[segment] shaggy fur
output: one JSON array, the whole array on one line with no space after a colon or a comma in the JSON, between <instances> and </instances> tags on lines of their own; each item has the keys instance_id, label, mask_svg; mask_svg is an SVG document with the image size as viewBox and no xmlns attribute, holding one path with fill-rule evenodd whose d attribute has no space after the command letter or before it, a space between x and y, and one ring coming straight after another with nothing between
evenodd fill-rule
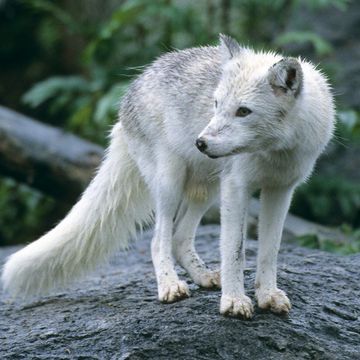
<instances>
[{"instance_id":1,"label":"shaggy fur","mask_svg":"<svg viewBox=\"0 0 360 360\"><path fill-rule=\"evenodd\" d=\"M288 58L272 53L258 52L242 47L232 38L221 36L219 46L188 49L163 55L151 65L133 82L121 103L118 122L113 129L110 148L98 173L79 201L64 220L50 232L10 257L5 265L2 277L5 288L15 295L39 294L48 289L63 284L89 270L106 259L113 251L126 247L129 237L135 233L135 225L148 221L155 211L155 230L151 247L160 301L172 302L190 295L187 284L179 279L174 267L176 261L186 270L195 283L204 287L222 286L220 310L223 314L248 318L252 316L253 309L251 300L246 296L243 283L247 206L253 191L261 189L258 266L256 278L256 295L259 306L277 312L289 312L290 304L286 294L276 286L276 259L279 248L283 224L295 187L310 175L316 160L332 136L335 112L331 93L325 77L309 63L300 59ZM196 252L194 245L195 231L204 213L217 197L221 186L221 273L208 269Z\"/></svg>"}]
</instances>

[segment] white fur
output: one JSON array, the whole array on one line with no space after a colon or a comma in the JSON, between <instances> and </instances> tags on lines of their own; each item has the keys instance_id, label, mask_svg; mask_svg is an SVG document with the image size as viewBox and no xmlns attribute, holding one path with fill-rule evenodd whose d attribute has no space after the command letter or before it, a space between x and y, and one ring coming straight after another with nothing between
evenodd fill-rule
<instances>
[{"instance_id":1,"label":"white fur","mask_svg":"<svg viewBox=\"0 0 360 360\"><path fill-rule=\"evenodd\" d=\"M220 46L190 49L164 55L147 68L133 83L122 101L119 114L121 126L115 125L109 152L97 176L68 216L54 229L37 241L10 257L4 268L3 279L6 288L16 294L39 293L45 289L64 283L104 260L113 250L124 247L129 236L135 232L135 223L147 220L153 207L155 211L155 229L151 247L160 301L172 302L190 295L187 284L179 279L175 269L176 260L187 272L196 283L205 287L222 286L220 313L248 318L252 316L253 308L250 298L245 295L243 276L245 260L246 218L249 199L255 190L260 189L262 207L260 216L258 268L256 278L256 295L259 306L277 312L289 312L290 303L284 292L276 287L276 262L284 220L295 188L310 175L316 160L332 136L334 124L334 107L331 93L326 80L309 62L241 48L235 40L222 35ZM194 246L195 231L203 214L218 195L221 182L221 279L218 271L208 269L197 253ZM196 139L205 141L207 148L201 154L195 147ZM246 107L252 111L246 116L236 116L238 107Z\"/></svg>"}]
</instances>

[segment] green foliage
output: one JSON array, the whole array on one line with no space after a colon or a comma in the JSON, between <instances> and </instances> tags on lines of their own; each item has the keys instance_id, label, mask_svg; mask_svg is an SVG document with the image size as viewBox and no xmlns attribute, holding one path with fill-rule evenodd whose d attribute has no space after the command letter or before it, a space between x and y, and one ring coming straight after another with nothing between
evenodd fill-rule
<instances>
[{"instance_id":1,"label":"green foliage","mask_svg":"<svg viewBox=\"0 0 360 360\"><path fill-rule=\"evenodd\" d=\"M23 102L32 107L36 107L48 100L54 98L54 105L55 103L54 111L58 107L64 107L69 105L72 95L76 96L77 93L89 91L89 83L83 78L79 76L70 76L66 77L52 77L36 84L23 96Z\"/></svg>"},{"instance_id":2,"label":"green foliage","mask_svg":"<svg viewBox=\"0 0 360 360\"><path fill-rule=\"evenodd\" d=\"M46 0L23 0L23 3L26 4L34 10L35 10L47 13L50 17L55 19L60 22L67 27L67 29L75 33L83 31L79 23L74 20L67 12L53 2Z\"/></svg>"},{"instance_id":3,"label":"green foliage","mask_svg":"<svg viewBox=\"0 0 360 360\"><path fill-rule=\"evenodd\" d=\"M307 4L310 8L314 9L327 7L332 6L334 6L343 11L345 11L347 7L347 6L351 0L307 0L303 1L303 2ZM298 4L302 2L298 0Z\"/></svg>"},{"instance_id":4,"label":"green foliage","mask_svg":"<svg viewBox=\"0 0 360 360\"><path fill-rule=\"evenodd\" d=\"M307 28L291 30L298 9L305 6L314 11L328 7L335 7L344 11L349 0L243 0L221 1L146 0L98 1L79 0L75 2L65 2L61 0L20 0L15 2L9 2L6 6L16 12L17 29L12 19L0 18L0 37L3 45L0 49L0 55L10 63L12 59L20 64L14 71L12 78L0 78L8 93L19 87L23 93L22 103L15 104L13 99L21 98L16 92L10 96L12 100L5 104L60 126L103 145L111 123L115 122L118 103L132 79L138 72L139 67L150 62L162 53L173 49L215 43L220 32L231 34L244 43L260 48L289 49L289 45L310 44L318 58L327 58L334 50L328 42L312 30L311 23ZM316 174L309 183L301 187L294 198L293 212L315 221L334 225L349 224L354 228L360 226L359 202L360 190L358 185L339 177L330 178L322 174ZM21 235L25 232L30 240L36 229L45 227L40 225L48 213L54 212L55 203L37 193L8 181L0 181L1 239L26 239ZM337 143L357 142L360 138L360 115L352 110L339 111L339 125L337 131ZM309 239L303 241L310 246L331 250L331 244ZM22 55L25 48L28 66L24 68ZM98 7L91 12L91 7L95 3ZM12 68L9 64L4 73ZM351 244L356 251L358 245ZM18 227L11 226L16 221ZM0 99L2 94L0 85Z\"/></svg>"},{"instance_id":5,"label":"green foliage","mask_svg":"<svg viewBox=\"0 0 360 360\"><path fill-rule=\"evenodd\" d=\"M99 28L99 31L97 35L93 36L86 48L84 54L85 61L92 61L98 57L102 57L98 54L105 50L107 57L110 53L114 38L116 37L118 32L122 30L126 26L135 22L144 10L144 3L141 1L129 1L114 12L109 20ZM101 55L104 57L105 53Z\"/></svg>"},{"instance_id":6,"label":"green foliage","mask_svg":"<svg viewBox=\"0 0 360 360\"><path fill-rule=\"evenodd\" d=\"M345 240L337 242L331 239L324 239L320 240L318 236L314 234L310 234L301 236L296 239L299 245L311 248L335 253L343 255L347 255L360 252L360 230L354 231L351 229L347 229L346 233L349 237Z\"/></svg>"},{"instance_id":7,"label":"green foliage","mask_svg":"<svg viewBox=\"0 0 360 360\"><path fill-rule=\"evenodd\" d=\"M355 142L360 143L360 112L356 111L352 109L345 110L339 110L337 114L338 116L338 123L336 136L341 139L342 138L350 140Z\"/></svg>"},{"instance_id":8,"label":"green foliage","mask_svg":"<svg viewBox=\"0 0 360 360\"><path fill-rule=\"evenodd\" d=\"M301 44L304 43L310 43L314 48L317 55L321 57L332 53L333 49L330 43L326 41L318 35L310 31L293 31L287 32L282 34L275 39L274 43L279 47L283 47L283 46L295 43Z\"/></svg>"},{"instance_id":9,"label":"green foliage","mask_svg":"<svg viewBox=\"0 0 360 360\"><path fill-rule=\"evenodd\" d=\"M95 141L102 142L103 136L99 138L99 134L105 134L108 127L115 117L116 111L116 105L127 87L127 81L113 85L107 90L103 83L105 80L102 74L98 74L98 76L94 75L90 81L81 76L74 76L52 77L36 84L23 96L23 102L32 107L36 107L46 102L50 103L48 108L49 114L56 113L65 109L68 117L66 128L71 131L77 132Z\"/></svg>"},{"instance_id":10,"label":"green foliage","mask_svg":"<svg viewBox=\"0 0 360 360\"><path fill-rule=\"evenodd\" d=\"M0 207L1 211L0 222L0 246L23 242L27 240L32 236L38 236L51 225L51 220L55 220L51 215L54 211L54 200L48 198L37 192L30 189L24 185L20 185L8 179L0 181ZM39 227L39 218L48 220Z\"/></svg>"},{"instance_id":11,"label":"green foliage","mask_svg":"<svg viewBox=\"0 0 360 360\"><path fill-rule=\"evenodd\" d=\"M350 182L340 177L328 177L321 175L317 175L312 178L310 182L301 186L295 194L292 207L292 211L296 214L301 215L305 214L308 219L329 225L340 225L344 223L352 224L354 226L360 226L360 184Z\"/></svg>"}]
</instances>

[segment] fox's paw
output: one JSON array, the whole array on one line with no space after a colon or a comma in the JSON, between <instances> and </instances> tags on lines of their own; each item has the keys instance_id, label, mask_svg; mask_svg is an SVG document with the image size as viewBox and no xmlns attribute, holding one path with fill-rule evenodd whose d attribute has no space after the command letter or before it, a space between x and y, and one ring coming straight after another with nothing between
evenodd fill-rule
<instances>
[{"instance_id":1,"label":"fox's paw","mask_svg":"<svg viewBox=\"0 0 360 360\"><path fill-rule=\"evenodd\" d=\"M222 315L242 318L244 319L248 319L252 318L253 314L253 307L251 299L247 295L242 295L235 297L224 295L222 295L221 299L220 308L220 312Z\"/></svg>"},{"instance_id":2,"label":"fox's paw","mask_svg":"<svg viewBox=\"0 0 360 360\"><path fill-rule=\"evenodd\" d=\"M279 289L271 290L266 290L262 291L260 289L256 291L256 296L259 308L264 309L268 309L273 312L279 314L288 314L291 308L291 304L285 292Z\"/></svg>"},{"instance_id":3,"label":"fox's paw","mask_svg":"<svg viewBox=\"0 0 360 360\"><path fill-rule=\"evenodd\" d=\"M221 287L221 282L220 271L218 270L211 271L209 270L205 270L193 278L194 282L198 285L205 288L212 289L220 289Z\"/></svg>"},{"instance_id":4,"label":"fox's paw","mask_svg":"<svg viewBox=\"0 0 360 360\"><path fill-rule=\"evenodd\" d=\"M186 283L186 282L179 280L175 280L177 281L170 281L164 284L159 285L158 292L159 296L159 300L164 303L172 303L188 297L190 296L190 292Z\"/></svg>"}]
</instances>

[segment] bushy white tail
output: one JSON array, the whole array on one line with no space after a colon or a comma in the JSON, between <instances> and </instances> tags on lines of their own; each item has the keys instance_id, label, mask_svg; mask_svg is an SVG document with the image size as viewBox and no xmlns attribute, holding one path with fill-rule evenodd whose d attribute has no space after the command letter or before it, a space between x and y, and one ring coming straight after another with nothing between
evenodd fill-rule
<instances>
[{"instance_id":1,"label":"bushy white tail","mask_svg":"<svg viewBox=\"0 0 360 360\"><path fill-rule=\"evenodd\" d=\"M127 246L129 238L135 235L136 225L149 221L151 217L151 202L148 190L141 177L138 169L133 160L129 157L127 145L124 140L120 123L113 128L111 143L104 160L96 176L87 188L79 201L68 214L56 227L36 241L10 256L4 266L2 277L4 288L14 295L24 296L41 294L55 287L63 286L71 280L82 275L107 259L111 253Z\"/></svg>"}]
</instances>

